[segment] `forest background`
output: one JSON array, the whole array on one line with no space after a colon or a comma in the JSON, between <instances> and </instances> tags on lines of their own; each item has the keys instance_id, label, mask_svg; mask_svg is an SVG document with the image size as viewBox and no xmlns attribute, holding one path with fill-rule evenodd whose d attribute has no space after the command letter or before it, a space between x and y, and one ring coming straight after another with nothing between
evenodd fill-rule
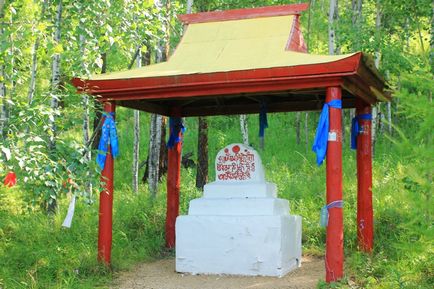
<instances>
[{"instance_id":1,"label":"forest background","mask_svg":"<svg viewBox=\"0 0 434 289\"><path fill-rule=\"evenodd\" d=\"M117 120L121 153L115 164L115 190L113 264L110 270L96 262L96 244L98 220L99 171L94 161L99 134L93 134L101 116L100 106L87 96L78 94L69 82L74 77L81 77L164 61L174 50L184 30L175 15L185 13L295 3L299 1L247 0L145 1L115 0L71 1L67 0L0 0L0 175L3 179L11 170L17 174L18 185L13 187L0 186L0 288L93 288L110 284L114 272L127 269L137 263L174 254L164 249L165 177L157 178L164 170L165 118L119 107ZM374 112L374 180L375 246L373 255L357 251L356 230L356 198L355 153L349 149L349 134L352 110L344 111L345 135L344 164L345 235L346 277L341 283L329 285L336 288L430 288L434 282L432 202L434 157L433 144L434 119L432 97L434 86L434 2L429 0L311 0L309 10L301 16L302 29L310 54L336 54L362 51L371 54L393 93L393 102L376 105ZM316 166L311 148L319 112L270 114L264 149L260 151L269 181L277 183L280 197L289 199L292 211L303 216L303 249L305 254L324 256L325 231L319 226L319 211L325 200L325 169ZM184 137L184 154L188 153L190 167L182 169L181 210L185 214L190 199L200 196L203 182L213 180L214 157L219 149L232 142L246 142L258 149L258 115L185 119L187 130ZM61 226L72 195L77 197L75 216L70 230ZM329 286L320 281L319 287Z\"/></svg>"}]
</instances>

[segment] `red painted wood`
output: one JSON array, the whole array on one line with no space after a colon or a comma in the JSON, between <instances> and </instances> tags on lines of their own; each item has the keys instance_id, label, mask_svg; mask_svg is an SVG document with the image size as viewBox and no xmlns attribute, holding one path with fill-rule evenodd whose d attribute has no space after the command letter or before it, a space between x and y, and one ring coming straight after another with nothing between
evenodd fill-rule
<instances>
[{"instance_id":1,"label":"red painted wood","mask_svg":"<svg viewBox=\"0 0 434 289\"><path fill-rule=\"evenodd\" d=\"M169 100L176 97L177 100L184 99L187 101L194 97L207 97L217 95L232 95L250 93L254 93L280 91L284 91L294 89L307 89L312 88L325 87L328 85L339 85L343 83L343 79L336 77L319 77L321 78L300 80L295 79L258 82L249 82L225 84L210 84L182 89L181 86L178 91L171 88L160 88L153 90L131 92L127 95L123 93L115 93L105 94L105 97L101 100L129 100L133 99L156 100Z\"/></svg>"},{"instance_id":2,"label":"red painted wood","mask_svg":"<svg viewBox=\"0 0 434 289\"><path fill-rule=\"evenodd\" d=\"M114 162L113 157L111 154L111 148L109 147L109 152L107 155L105 165L101 177L101 181L104 183L103 190L100 194L99 221L98 246L98 260L108 265L111 263L112 234L113 194L114 172ZM106 102L104 105L104 112L115 112L115 102Z\"/></svg>"},{"instance_id":3,"label":"red painted wood","mask_svg":"<svg viewBox=\"0 0 434 289\"><path fill-rule=\"evenodd\" d=\"M168 150L168 161L167 184L167 198L166 221L166 248L174 248L176 239L175 233L175 229L176 219L179 214L180 181L181 162L182 140L172 148ZM181 112L179 108L177 108L172 111L172 115L177 117L181 117Z\"/></svg>"},{"instance_id":4,"label":"red painted wood","mask_svg":"<svg viewBox=\"0 0 434 289\"><path fill-rule=\"evenodd\" d=\"M362 132L357 136L357 176L358 182L357 205L357 232L358 242L360 249L366 252L371 252L373 248L373 216L372 193L372 158L371 135L371 120L359 120L359 127L362 128ZM367 114L371 114L371 106L361 100L357 99L356 104L356 115Z\"/></svg>"},{"instance_id":5,"label":"red painted wood","mask_svg":"<svg viewBox=\"0 0 434 289\"><path fill-rule=\"evenodd\" d=\"M214 84L218 85L234 83L235 84L251 82L247 85L260 81L278 81L284 78L292 78L300 80L304 78L317 78L322 76L326 77L331 75L338 76L346 76L356 74L363 53L357 53L357 54L335 62L309 65L303 65L288 67L280 67L257 69L222 72L156 77L120 79L98 80L83 80L75 77L72 82L80 91L84 91L92 94L104 96L110 93L121 92L127 95L139 90L170 89L176 91L180 90L187 95L190 88L210 84ZM133 96L129 99L136 99Z\"/></svg>"},{"instance_id":6,"label":"red painted wood","mask_svg":"<svg viewBox=\"0 0 434 289\"><path fill-rule=\"evenodd\" d=\"M303 11L308 10L309 4L307 3L301 3L303 4L298 4L275 6L262 7L246 9L239 9L220 11L204 12L200 13L179 15L178 18L185 24L212 22L235 20L264 17L281 16L288 15L299 14Z\"/></svg>"},{"instance_id":7,"label":"red painted wood","mask_svg":"<svg viewBox=\"0 0 434 289\"><path fill-rule=\"evenodd\" d=\"M289 40L287 46L287 50L305 53L307 53L307 46L304 40L300 27L300 22L299 17L297 14L294 18L292 27Z\"/></svg>"},{"instance_id":8,"label":"red painted wood","mask_svg":"<svg viewBox=\"0 0 434 289\"><path fill-rule=\"evenodd\" d=\"M326 159L326 170L327 204L343 199L342 170L342 122L340 109L330 108L329 114L330 118L330 125L329 132L337 135L336 141L328 140L328 145ZM329 211L329 220L327 228L325 265L326 269L326 282L335 282L343 277L343 208L331 208ZM327 87L326 102L337 99L341 99L341 87Z\"/></svg>"}]
</instances>

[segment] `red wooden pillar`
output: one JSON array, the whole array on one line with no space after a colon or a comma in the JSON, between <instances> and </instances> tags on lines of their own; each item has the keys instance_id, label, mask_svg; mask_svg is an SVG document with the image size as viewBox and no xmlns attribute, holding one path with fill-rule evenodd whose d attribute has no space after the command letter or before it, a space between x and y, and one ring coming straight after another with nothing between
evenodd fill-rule
<instances>
[{"instance_id":1,"label":"red wooden pillar","mask_svg":"<svg viewBox=\"0 0 434 289\"><path fill-rule=\"evenodd\" d=\"M341 109L338 109L330 107L329 112L330 122L328 143L326 159L326 178L327 204L336 201L342 200L343 195L342 191L343 187L342 182L342 126ZM329 219L327 228L325 266L326 266L326 282L333 282L343 278L343 209L334 207L329 209ZM341 87L327 87L326 102L334 100L341 99Z\"/></svg>"},{"instance_id":2,"label":"red wooden pillar","mask_svg":"<svg viewBox=\"0 0 434 289\"><path fill-rule=\"evenodd\" d=\"M109 147L103 171L102 170L101 181L104 183L103 190L100 194L99 223L98 246L98 260L103 262L109 265L111 261L112 233L112 219L113 197L114 164L113 157L111 153L111 148ZM115 112L115 102L106 102L104 105L104 110L106 113Z\"/></svg>"},{"instance_id":3,"label":"red wooden pillar","mask_svg":"<svg viewBox=\"0 0 434 289\"><path fill-rule=\"evenodd\" d=\"M181 157L182 145L182 141L180 141L172 148L168 150L168 161L167 184L167 200L166 223L166 248L175 248L175 227L176 219L179 214L179 206L180 184ZM181 113L180 109L174 109L171 114L175 117L180 117Z\"/></svg>"},{"instance_id":4,"label":"red wooden pillar","mask_svg":"<svg viewBox=\"0 0 434 289\"><path fill-rule=\"evenodd\" d=\"M360 132L357 137L357 175L358 183L357 206L357 223L358 229L357 231L358 241L360 249L366 252L371 252L373 247L373 217L372 194L372 159L371 136L371 120L367 117L360 117L358 121L359 123ZM356 104L356 115L371 115L371 106L358 98Z\"/></svg>"}]
</instances>

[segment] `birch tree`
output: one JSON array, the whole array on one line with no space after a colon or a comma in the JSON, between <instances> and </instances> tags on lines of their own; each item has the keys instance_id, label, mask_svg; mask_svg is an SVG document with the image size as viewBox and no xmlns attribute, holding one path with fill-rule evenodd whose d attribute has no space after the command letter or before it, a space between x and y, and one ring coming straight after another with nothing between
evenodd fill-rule
<instances>
[{"instance_id":1,"label":"birch tree","mask_svg":"<svg viewBox=\"0 0 434 289\"><path fill-rule=\"evenodd\" d=\"M301 112L296 112L295 116L296 118L295 117L296 126L295 124L296 130L296 142L298 146L301 142Z\"/></svg>"},{"instance_id":2,"label":"birch tree","mask_svg":"<svg viewBox=\"0 0 434 289\"><path fill-rule=\"evenodd\" d=\"M208 182L208 167L209 163L208 150L208 121L207 117L198 117L198 133L197 152L197 156L196 187L203 190L204 185ZM243 139L243 143L248 145L249 142L248 137L248 127L247 122L246 115L240 115L240 127ZM192 8L194 3L193 0L187 0L186 14L190 14L192 12Z\"/></svg>"},{"instance_id":3,"label":"birch tree","mask_svg":"<svg viewBox=\"0 0 434 289\"><path fill-rule=\"evenodd\" d=\"M139 160L140 138L140 114L139 110L134 110L134 135L133 150L132 179L132 186L133 192L137 193L138 191L139 177ZM137 55L137 66L139 69L142 65L141 60L142 60L141 49L139 46L138 51L139 51Z\"/></svg>"},{"instance_id":4,"label":"birch tree","mask_svg":"<svg viewBox=\"0 0 434 289\"><path fill-rule=\"evenodd\" d=\"M161 148L163 140L162 139L162 130L164 121L162 116L157 114L151 114L150 129L149 149L148 154L148 176L147 178L149 186L149 190L152 196L155 197L157 193L158 189L158 184L160 172L160 166ZM162 25L162 29L165 34L161 40L158 45L156 61L157 63L161 62L166 61L169 47L168 45L169 29L167 19L165 19ZM164 6L160 1L156 1L155 4L160 9ZM168 0L165 6L170 5Z\"/></svg>"},{"instance_id":5,"label":"birch tree","mask_svg":"<svg viewBox=\"0 0 434 289\"><path fill-rule=\"evenodd\" d=\"M34 96L36 85L36 79L38 64L38 60L37 56L40 44L41 38L39 34L38 34L32 47L32 62L30 74L30 78L28 94L28 105L32 104ZM47 8L47 0L43 0L42 5L40 19L42 20L45 14L46 6Z\"/></svg>"},{"instance_id":6,"label":"birch tree","mask_svg":"<svg viewBox=\"0 0 434 289\"><path fill-rule=\"evenodd\" d=\"M89 97L87 94L83 94L82 99L83 113L82 122L82 126L83 142L85 146L86 153L85 151L85 158L86 162L90 162L92 158L92 150L87 147L89 143L90 139L90 113L89 104L90 106ZM85 47L86 43L86 39L84 34L80 32L79 38L80 50L83 57L81 65L82 65L82 71L86 71L85 59L84 59L87 53ZM86 184L86 188L87 192L90 196L92 192L92 183L88 181ZM81 21L79 25L84 25ZM83 28L81 27L80 31L82 32ZM31 100L29 97L29 103ZM37 47L36 50L37 52Z\"/></svg>"},{"instance_id":7,"label":"birch tree","mask_svg":"<svg viewBox=\"0 0 434 289\"><path fill-rule=\"evenodd\" d=\"M431 12L430 31L430 54L429 56L431 68L431 72L434 76L434 3L432 6ZM432 91L431 94L432 96Z\"/></svg>"},{"instance_id":8,"label":"birch tree","mask_svg":"<svg viewBox=\"0 0 434 289\"><path fill-rule=\"evenodd\" d=\"M381 58L380 46L381 36L381 22L382 18L381 5L380 0L376 0L376 10L375 25L375 29L376 47L374 55L375 55L374 62L376 68L379 69ZM373 154L374 156L376 138L378 123L378 110L377 106L373 106L372 109L372 146Z\"/></svg>"},{"instance_id":9,"label":"birch tree","mask_svg":"<svg viewBox=\"0 0 434 289\"><path fill-rule=\"evenodd\" d=\"M336 22L338 18L338 0L330 0L328 19L328 36L329 34L328 40L329 54L333 55L340 52L339 51L337 44L336 29Z\"/></svg>"},{"instance_id":10,"label":"birch tree","mask_svg":"<svg viewBox=\"0 0 434 289\"><path fill-rule=\"evenodd\" d=\"M196 183L196 187L203 190L204 185L208 182L208 161L209 163L208 154L208 122L206 117L198 117L198 157L197 164Z\"/></svg>"},{"instance_id":11,"label":"birch tree","mask_svg":"<svg viewBox=\"0 0 434 289\"><path fill-rule=\"evenodd\" d=\"M243 114L244 115L240 115L240 125L243 142L243 144L248 145L249 145L248 127L247 119L247 115Z\"/></svg>"},{"instance_id":12,"label":"birch tree","mask_svg":"<svg viewBox=\"0 0 434 289\"><path fill-rule=\"evenodd\" d=\"M2 138L5 138L6 134L7 111L6 89L5 78L5 66L4 59L5 51L0 50L0 55L2 59L0 62L0 133ZM4 0L0 0L0 21L4 23L4 12L5 2ZM4 39L4 25L0 24L0 39L3 43Z\"/></svg>"},{"instance_id":13,"label":"birch tree","mask_svg":"<svg viewBox=\"0 0 434 289\"><path fill-rule=\"evenodd\" d=\"M329 54L331 55L338 54L340 53L340 49L337 43L337 39L336 28L339 15L338 12L338 0L330 0L328 20L328 40ZM344 125L342 129L342 139L345 139L345 118L344 111L343 109L341 110L342 122Z\"/></svg>"},{"instance_id":14,"label":"birch tree","mask_svg":"<svg viewBox=\"0 0 434 289\"><path fill-rule=\"evenodd\" d=\"M361 20L362 12L363 0L351 0L352 15L351 19L352 24L353 32L356 35L355 40L354 38L353 50L357 51L361 49L361 44L360 37L357 37L358 34L359 36L361 25ZM356 109L352 108L349 111L349 116L350 122L355 116L355 110ZM350 141L351 143L351 132L349 135Z\"/></svg>"},{"instance_id":15,"label":"birch tree","mask_svg":"<svg viewBox=\"0 0 434 289\"><path fill-rule=\"evenodd\" d=\"M51 103L52 115L49 120L49 122L51 133L50 131L49 147L51 151L54 151L56 147L57 127L56 124L56 116L59 105L60 79L60 52L56 51L55 52L52 58L51 81ZM57 5L55 21L54 28L55 29L53 38L56 48L60 46L61 34L61 27L62 15L63 9L62 0L59 0Z\"/></svg>"},{"instance_id":16,"label":"birch tree","mask_svg":"<svg viewBox=\"0 0 434 289\"><path fill-rule=\"evenodd\" d=\"M309 117L309 113L307 112L305 112L305 147L306 155L309 151L309 127L308 123Z\"/></svg>"},{"instance_id":17,"label":"birch tree","mask_svg":"<svg viewBox=\"0 0 434 289\"><path fill-rule=\"evenodd\" d=\"M162 123L162 116L157 114L151 114L150 129L149 151L148 158L148 178L149 190L152 196L155 197L157 193L158 189L159 171L160 153L161 145L161 137L162 129L161 131Z\"/></svg>"}]
</instances>

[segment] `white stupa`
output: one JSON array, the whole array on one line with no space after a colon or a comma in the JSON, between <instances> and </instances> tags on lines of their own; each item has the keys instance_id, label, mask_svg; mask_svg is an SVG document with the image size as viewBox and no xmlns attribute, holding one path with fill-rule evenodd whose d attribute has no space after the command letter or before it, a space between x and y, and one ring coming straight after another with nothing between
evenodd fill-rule
<instances>
[{"instance_id":1,"label":"white stupa","mask_svg":"<svg viewBox=\"0 0 434 289\"><path fill-rule=\"evenodd\" d=\"M276 197L276 185L265 181L264 171L260 157L255 150L242 144L232 144L227 146L218 153L215 164L216 172L216 181L204 186L204 197L190 201L188 216L178 216L176 223L176 271L195 274L228 274L241 275L282 276L301 265L301 217L289 214L289 201Z\"/></svg>"}]
</instances>

